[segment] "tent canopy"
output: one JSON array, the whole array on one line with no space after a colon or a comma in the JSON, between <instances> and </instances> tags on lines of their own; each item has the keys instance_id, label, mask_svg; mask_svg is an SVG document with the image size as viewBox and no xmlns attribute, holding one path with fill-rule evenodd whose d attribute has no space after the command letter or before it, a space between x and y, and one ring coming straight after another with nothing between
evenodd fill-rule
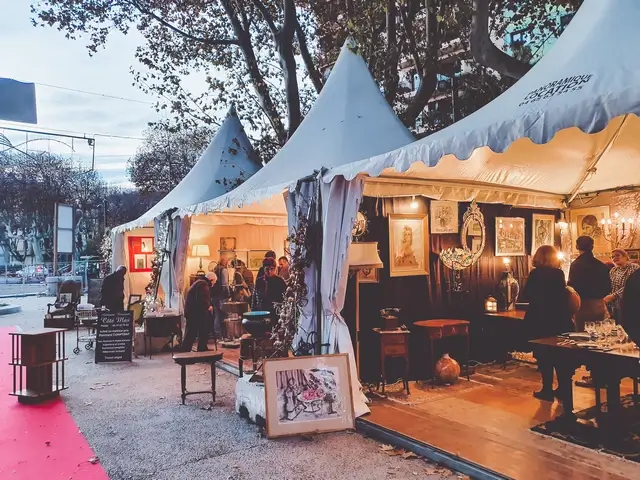
<instances>
[{"instance_id":1,"label":"tent canopy","mask_svg":"<svg viewBox=\"0 0 640 480\"><path fill-rule=\"evenodd\" d=\"M370 74L362 58L357 54L351 40L346 41L328 79L314 105L294 134L280 151L254 176L235 190L221 197L183 209L176 214L187 215L219 211L236 206L249 205L266 198L281 197L282 192L294 186L300 180L319 170L349 163L406 145L415 139L397 117L382 95L378 86Z\"/></svg>"},{"instance_id":2,"label":"tent canopy","mask_svg":"<svg viewBox=\"0 0 640 480\"><path fill-rule=\"evenodd\" d=\"M199 160L177 186L144 215L133 221L115 228L114 232L121 232L150 225L155 217L172 208L181 208L196 203L218 197L228 192L260 170L261 164L238 118L234 107L231 107L225 119Z\"/></svg>"},{"instance_id":3,"label":"tent canopy","mask_svg":"<svg viewBox=\"0 0 640 480\"><path fill-rule=\"evenodd\" d=\"M581 192L592 192L640 184L640 168L636 167L640 150L640 86L640 58L622 46L640 45L640 3L636 0L586 0L568 27L551 50L529 72L507 91L477 112L430 136L393 151L332 169L325 176L326 182L339 175L352 180L357 174L448 182L459 184L459 188L469 190L498 185L521 193L535 206L537 194L543 193L551 197L570 198Z\"/></svg>"}]
</instances>

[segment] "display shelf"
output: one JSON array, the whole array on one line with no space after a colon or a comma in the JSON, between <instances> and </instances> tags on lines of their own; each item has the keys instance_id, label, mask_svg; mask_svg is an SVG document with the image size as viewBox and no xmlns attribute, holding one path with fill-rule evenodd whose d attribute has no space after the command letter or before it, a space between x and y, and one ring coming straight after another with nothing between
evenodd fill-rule
<instances>
[{"instance_id":1,"label":"display shelf","mask_svg":"<svg viewBox=\"0 0 640 480\"><path fill-rule=\"evenodd\" d=\"M21 332L11 332L12 344L12 351L11 362L13 377L13 389L10 395L18 397L18 401L22 403L36 403L59 396L60 391L67 389L65 382L65 363L68 359L65 354L65 335L66 329L52 328L46 328Z\"/></svg>"}]
</instances>

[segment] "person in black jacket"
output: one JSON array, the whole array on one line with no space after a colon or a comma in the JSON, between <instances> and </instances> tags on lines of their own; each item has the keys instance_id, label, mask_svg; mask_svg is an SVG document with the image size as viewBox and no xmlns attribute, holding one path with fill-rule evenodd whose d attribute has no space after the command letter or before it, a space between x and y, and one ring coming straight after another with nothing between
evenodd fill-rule
<instances>
[{"instance_id":1,"label":"person in black jacket","mask_svg":"<svg viewBox=\"0 0 640 480\"><path fill-rule=\"evenodd\" d=\"M579 332L584 331L585 322L605 320L606 312L604 298L611 293L612 289L608 266L593 256L594 240L588 236L579 236L576 241L576 247L580 254L571 264L568 284L575 289L581 299L581 306L575 316L575 329Z\"/></svg>"},{"instance_id":2,"label":"person in black jacket","mask_svg":"<svg viewBox=\"0 0 640 480\"><path fill-rule=\"evenodd\" d=\"M640 270L636 270L626 281L622 297L620 315L620 322L628 336L632 340L638 345L640 345Z\"/></svg>"},{"instance_id":3,"label":"person in black jacket","mask_svg":"<svg viewBox=\"0 0 640 480\"><path fill-rule=\"evenodd\" d=\"M116 271L106 276L103 280L101 288L100 305L106 308L111 312L121 312L125 311L124 303L125 293L124 281L127 270L125 266L119 266Z\"/></svg>"},{"instance_id":4,"label":"person in black jacket","mask_svg":"<svg viewBox=\"0 0 640 480\"><path fill-rule=\"evenodd\" d=\"M286 282L280 277L276 275L276 262L274 258L264 258L263 265L264 276L257 279L252 299L251 307L253 311L269 311L273 320L277 320L276 308L276 304L283 302L285 293L287 288Z\"/></svg>"},{"instance_id":5,"label":"person in black jacket","mask_svg":"<svg viewBox=\"0 0 640 480\"><path fill-rule=\"evenodd\" d=\"M276 257L276 255L275 251L270 250L265 253L264 259L271 258L275 261ZM264 269L264 265L259 268L258 273L256 277L256 280L262 277L264 277L265 273Z\"/></svg>"},{"instance_id":6,"label":"person in black jacket","mask_svg":"<svg viewBox=\"0 0 640 480\"><path fill-rule=\"evenodd\" d=\"M548 244L537 249L533 259L533 269L529 275L523 294L529 303L524 322L529 340L555 336L573 330L564 273L561 269L556 249ZM533 395L537 398L547 401L553 401L554 397L562 398L562 394L572 387L571 378L571 372L559 365L545 362L538 358L538 366L542 380L542 389ZM558 390L554 393L553 386L554 367L558 380Z\"/></svg>"},{"instance_id":7,"label":"person in black jacket","mask_svg":"<svg viewBox=\"0 0 640 480\"><path fill-rule=\"evenodd\" d=\"M203 279L196 280L188 291L186 296L184 313L186 320L186 327L182 347L182 352L190 352L196 339L198 340L198 351L207 351L208 334L209 330L208 326L210 317L210 293L209 280Z\"/></svg>"}]
</instances>

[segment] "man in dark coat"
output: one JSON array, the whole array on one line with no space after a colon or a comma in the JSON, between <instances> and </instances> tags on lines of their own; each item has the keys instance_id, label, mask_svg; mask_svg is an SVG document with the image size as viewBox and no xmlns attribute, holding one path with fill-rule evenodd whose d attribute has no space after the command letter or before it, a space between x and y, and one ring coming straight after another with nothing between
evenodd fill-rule
<instances>
[{"instance_id":1,"label":"man in dark coat","mask_svg":"<svg viewBox=\"0 0 640 480\"><path fill-rule=\"evenodd\" d=\"M620 322L628 335L636 344L640 344L640 269L631 274L625 283L621 304L621 320Z\"/></svg>"},{"instance_id":2,"label":"man in dark coat","mask_svg":"<svg viewBox=\"0 0 640 480\"><path fill-rule=\"evenodd\" d=\"M252 299L252 303L251 307L253 311L269 311L271 314L271 318L275 320L277 318L276 309L276 304L283 302L285 292L287 288L286 282L280 277L276 275L276 261L272 258L265 258L263 261L263 267L264 275L257 279Z\"/></svg>"},{"instance_id":3,"label":"man in dark coat","mask_svg":"<svg viewBox=\"0 0 640 480\"><path fill-rule=\"evenodd\" d=\"M125 294L124 281L127 270L125 266L119 266L116 271L106 276L103 281L101 288L100 305L107 308L111 312L120 312L125 311L124 302Z\"/></svg>"}]
</instances>

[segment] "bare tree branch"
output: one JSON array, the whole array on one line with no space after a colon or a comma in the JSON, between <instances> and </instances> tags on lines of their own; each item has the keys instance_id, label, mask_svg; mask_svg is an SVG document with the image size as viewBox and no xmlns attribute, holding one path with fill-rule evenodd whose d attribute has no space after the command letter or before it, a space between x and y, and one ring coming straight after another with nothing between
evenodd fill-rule
<instances>
[{"instance_id":1,"label":"bare tree branch","mask_svg":"<svg viewBox=\"0 0 640 480\"><path fill-rule=\"evenodd\" d=\"M491 41L488 30L489 26L489 0L473 0L473 12L470 36L470 44L471 52L476 62L490 68L495 70L502 75L517 79L521 78L531 69L531 65L518 60L502 51Z\"/></svg>"},{"instance_id":2,"label":"bare tree branch","mask_svg":"<svg viewBox=\"0 0 640 480\"><path fill-rule=\"evenodd\" d=\"M218 46L239 45L238 39L210 39L198 37L182 30L172 24L150 10L144 7L137 1L131 0L131 4L137 8L142 13L151 17L164 26L176 33L192 40L213 46Z\"/></svg>"},{"instance_id":3,"label":"bare tree branch","mask_svg":"<svg viewBox=\"0 0 640 480\"><path fill-rule=\"evenodd\" d=\"M300 53L315 90L318 94L322 90L324 82L321 74L316 67L313 59L310 53L306 39L306 36L300 24L296 20L296 35L300 49Z\"/></svg>"}]
</instances>

